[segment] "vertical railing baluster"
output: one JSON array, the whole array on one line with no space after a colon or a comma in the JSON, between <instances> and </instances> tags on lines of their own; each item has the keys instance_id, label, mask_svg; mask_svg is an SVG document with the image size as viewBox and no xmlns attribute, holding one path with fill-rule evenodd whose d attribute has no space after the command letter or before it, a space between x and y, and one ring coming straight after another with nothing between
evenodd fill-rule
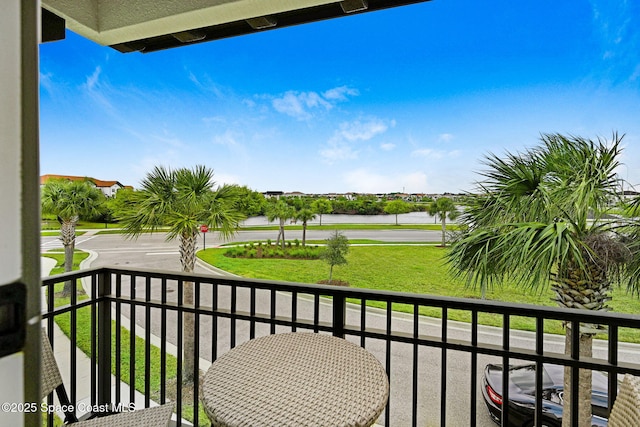
<instances>
[{"instance_id":1,"label":"vertical railing baluster","mask_svg":"<svg viewBox=\"0 0 640 427\"><path fill-rule=\"evenodd\" d=\"M73 308L70 313L70 332L71 336L70 345L70 380L71 384L70 397L70 402L75 405L77 402L77 355L77 316L77 280L75 279L69 282L71 286L70 303ZM77 412L75 409L74 413L77 417Z\"/></svg>"},{"instance_id":2,"label":"vertical railing baluster","mask_svg":"<svg viewBox=\"0 0 640 427\"><path fill-rule=\"evenodd\" d=\"M121 338L122 340L121 331L121 310L122 302L121 304L122 292L122 274L118 273L116 277L116 288L115 292L116 296L115 341L115 372L116 379L115 402L117 404L121 402L121 387L122 383L121 370L122 363L121 356L122 355L121 348Z\"/></svg>"},{"instance_id":3,"label":"vertical railing baluster","mask_svg":"<svg viewBox=\"0 0 640 427\"><path fill-rule=\"evenodd\" d=\"M447 307L442 307L442 313L441 336L442 341L441 358L441 372L440 376L441 380L440 399L440 426L445 427L446 425L446 406L447 384L447 352L448 330L448 311Z\"/></svg>"},{"instance_id":4,"label":"vertical railing baluster","mask_svg":"<svg viewBox=\"0 0 640 427\"><path fill-rule=\"evenodd\" d=\"M294 291L291 294L291 325L292 323L291 330L292 332L296 332L297 328L296 324L297 318L297 293L298 292Z\"/></svg>"},{"instance_id":5,"label":"vertical railing baluster","mask_svg":"<svg viewBox=\"0 0 640 427\"><path fill-rule=\"evenodd\" d=\"M275 289L271 289L270 296L270 334L275 334L276 330L275 317L276 319L276 293Z\"/></svg>"},{"instance_id":6,"label":"vertical railing baluster","mask_svg":"<svg viewBox=\"0 0 640 427\"><path fill-rule=\"evenodd\" d=\"M90 361L90 401L92 405L96 405L97 393L97 333L97 327L96 316L98 295L97 294L97 275L93 273L90 277L90 292L91 296L90 315L90 353L89 357ZM79 280L84 280L84 278Z\"/></svg>"},{"instance_id":7,"label":"vertical railing baluster","mask_svg":"<svg viewBox=\"0 0 640 427\"><path fill-rule=\"evenodd\" d=\"M509 412L508 408L509 396L509 363L510 359L508 354L510 347L510 315L506 312L503 316L503 346L504 354L502 363L503 365L502 388L502 426L509 426ZM505 411L505 405L507 409Z\"/></svg>"},{"instance_id":8,"label":"vertical railing baluster","mask_svg":"<svg viewBox=\"0 0 640 427\"><path fill-rule=\"evenodd\" d=\"M131 274L130 289L130 298L131 300L130 305L129 346L130 356L129 365L130 369L129 374L129 402L131 403L135 402L135 377L136 365L135 361L136 351L136 307L135 303L136 293L136 286L137 276Z\"/></svg>"},{"instance_id":9,"label":"vertical railing baluster","mask_svg":"<svg viewBox=\"0 0 640 427\"><path fill-rule=\"evenodd\" d=\"M145 301L147 304L145 308L145 317L144 321L145 327L145 350L144 391L145 396L144 399L146 409L150 406L150 395L151 359L151 308L148 304L151 300L151 277L147 275L145 282Z\"/></svg>"},{"instance_id":10,"label":"vertical railing baluster","mask_svg":"<svg viewBox=\"0 0 640 427\"><path fill-rule=\"evenodd\" d=\"M211 354L211 362L215 361L217 358L217 353L218 321L217 310L218 312L218 282L212 284L212 308L213 312L212 317L212 331Z\"/></svg>"},{"instance_id":11,"label":"vertical railing baluster","mask_svg":"<svg viewBox=\"0 0 640 427\"><path fill-rule=\"evenodd\" d=\"M234 284L231 287L231 302L230 306L231 318L230 323L231 321L230 328L230 348L232 349L236 347L236 326L237 322L236 317L237 307L237 288Z\"/></svg>"},{"instance_id":12,"label":"vertical railing baluster","mask_svg":"<svg viewBox=\"0 0 640 427\"><path fill-rule=\"evenodd\" d=\"M617 325L609 325L608 342L608 361L610 365L614 367L618 365L618 343L619 331ZM608 372L608 406L610 412L617 397L617 391L618 384L617 375L613 372Z\"/></svg>"},{"instance_id":13,"label":"vertical railing baluster","mask_svg":"<svg viewBox=\"0 0 640 427\"><path fill-rule=\"evenodd\" d=\"M413 317L413 357L412 361L413 365L412 399L412 427L417 427L417 422L418 393L419 361L418 341L419 335L419 305L414 304Z\"/></svg>"},{"instance_id":14,"label":"vertical railing baluster","mask_svg":"<svg viewBox=\"0 0 640 427\"><path fill-rule=\"evenodd\" d=\"M360 332L361 330L360 339L360 343L361 347L365 348L366 328L366 316L367 312L366 307L366 299L362 297L360 305Z\"/></svg>"},{"instance_id":15,"label":"vertical railing baluster","mask_svg":"<svg viewBox=\"0 0 640 427\"><path fill-rule=\"evenodd\" d=\"M160 337L161 341L160 344L160 400L161 404L166 403L166 393L167 371L166 367L167 351L167 310L165 306L167 302L167 279L162 277L161 284L161 294L160 299L162 304L161 313Z\"/></svg>"},{"instance_id":16,"label":"vertical railing baluster","mask_svg":"<svg viewBox=\"0 0 640 427\"><path fill-rule=\"evenodd\" d=\"M536 424L540 424L542 420L543 407L542 398L542 393L544 388L543 383L543 364L541 360L537 358L536 363L535 388L535 413L534 420ZM542 357L544 352L544 319L538 316L536 319L536 355Z\"/></svg>"},{"instance_id":17,"label":"vertical railing baluster","mask_svg":"<svg viewBox=\"0 0 640 427\"><path fill-rule=\"evenodd\" d=\"M392 330L392 301L387 299L386 312L386 335L385 358L385 367L390 385L391 383L391 341L390 337ZM389 396L386 407L385 412L385 426L390 426L390 412L391 396Z\"/></svg>"},{"instance_id":18,"label":"vertical railing baluster","mask_svg":"<svg viewBox=\"0 0 640 427\"><path fill-rule=\"evenodd\" d=\"M478 387L477 381L478 371L478 355L477 351L478 339L478 311L474 309L471 314L471 344L472 348L471 353L471 367L470 390L470 427L475 427L477 422L477 403L476 394Z\"/></svg>"},{"instance_id":19,"label":"vertical railing baluster","mask_svg":"<svg viewBox=\"0 0 640 427\"><path fill-rule=\"evenodd\" d=\"M250 291L250 313L251 321L250 319L249 338L250 340L255 338L256 330L256 323L255 319L256 313L256 288L251 286Z\"/></svg>"},{"instance_id":20,"label":"vertical railing baluster","mask_svg":"<svg viewBox=\"0 0 640 427\"><path fill-rule=\"evenodd\" d=\"M314 294L313 311L313 316L314 332L317 333L319 332L320 314L320 296L319 292Z\"/></svg>"},{"instance_id":21,"label":"vertical railing baluster","mask_svg":"<svg viewBox=\"0 0 640 427\"><path fill-rule=\"evenodd\" d=\"M178 280L177 311L177 350L176 395L176 413L178 426L182 426L182 390L183 346L183 317L184 313L183 290L184 283L183 280Z\"/></svg>"},{"instance_id":22,"label":"vertical railing baluster","mask_svg":"<svg viewBox=\"0 0 640 427\"><path fill-rule=\"evenodd\" d=\"M346 299L342 293L337 293L333 295L333 304L332 308L333 314L333 335L337 337L344 338L345 334L344 329L345 329L346 313Z\"/></svg>"},{"instance_id":23,"label":"vertical railing baluster","mask_svg":"<svg viewBox=\"0 0 640 427\"><path fill-rule=\"evenodd\" d=\"M199 376L200 336L200 293L201 281L195 281L193 285L194 287L194 306L196 310L194 325L194 331L193 331L195 339L194 346L194 361L193 384L193 425L198 427L199 423Z\"/></svg>"}]
</instances>

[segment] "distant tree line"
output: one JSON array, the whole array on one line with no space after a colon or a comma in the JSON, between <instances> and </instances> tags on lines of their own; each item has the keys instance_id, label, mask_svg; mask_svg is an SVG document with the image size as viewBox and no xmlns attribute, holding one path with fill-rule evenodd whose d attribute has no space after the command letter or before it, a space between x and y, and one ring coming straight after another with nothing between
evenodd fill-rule
<instances>
[{"instance_id":1,"label":"distant tree line","mask_svg":"<svg viewBox=\"0 0 640 427\"><path fill-rule=\"evenodd\" d=\"M429 204L434 200L426 197L417 202L407 202L399 198L380 199L372 195L360 195L351 197L341 196L331 200L327 198L307 196L302 197L284 196L267 198L260 192L252 190L245 186L237 188L238 196L236 204L237 209L246 217L267 216L273 210L272 206L279 201L292 208L294 212L306 211L304 215L308 222L310 213L316 215L313 219L317 218L322 222L322 215L329 214L364 215L372 215L414 212L429 212ZM136 196L137 190L127 189L121 189L112 197L103 197L97 208L87 215L82 216L82 220L95 222L112 223L116 221L128 207ZM295 214L287 219L295 219Z\"/></svg>"}]
</instances>

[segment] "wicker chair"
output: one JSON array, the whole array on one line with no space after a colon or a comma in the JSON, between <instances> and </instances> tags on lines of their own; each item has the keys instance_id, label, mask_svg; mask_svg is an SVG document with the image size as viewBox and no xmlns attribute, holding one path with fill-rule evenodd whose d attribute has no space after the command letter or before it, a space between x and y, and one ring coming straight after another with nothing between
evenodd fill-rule
<instances>
[{"instance_id":1,"label":"wicker chair","mask_svg":"<svg viewBox=\"0 0 640 427\"><path fill-rule=\"evenodd\" d=\"M640 377L634 377L630 375L625 375L611 413L608 422L609 427L636 427L640 426Z\"/></svg>"},{"instance_id":2,"label":"wicker chair","mask_svg":"<svg viewBox=\"0 0 640 427\"><path fill-rule=\"evenodd\" d=\"M153 427L166 426L169 424L173 410L173 403L131 412L113 413L106 416L80 421L77 419L73 411L66 411L64 422L84 427L124 427L137 426ZM42 333L41 360L42 358L41 374L41 395L43 399L55 390L61 405L68 409L70 404L68 396L63 384L62 378L50 344L45 332L43 329Z\"/></svg>"}]
</instances>

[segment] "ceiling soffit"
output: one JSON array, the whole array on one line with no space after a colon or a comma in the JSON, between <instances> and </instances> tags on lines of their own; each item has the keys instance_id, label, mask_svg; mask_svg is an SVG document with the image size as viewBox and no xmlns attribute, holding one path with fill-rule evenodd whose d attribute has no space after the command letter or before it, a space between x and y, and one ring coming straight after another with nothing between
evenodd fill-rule
<instances>
[{"instance_id":1,"label":"ceiling soffit","mask_svg":"<svg viewBox=\"0 0 640 427\"><path fill-rule=\"evenodd\" d=\"M65 20L69 29L102 45L108 45L122 52L140 51L145 53L189 44L236 36L354 14L426 1L423 0L196 0L42 0L42 6Z\"/></svg>"}]
</instances>

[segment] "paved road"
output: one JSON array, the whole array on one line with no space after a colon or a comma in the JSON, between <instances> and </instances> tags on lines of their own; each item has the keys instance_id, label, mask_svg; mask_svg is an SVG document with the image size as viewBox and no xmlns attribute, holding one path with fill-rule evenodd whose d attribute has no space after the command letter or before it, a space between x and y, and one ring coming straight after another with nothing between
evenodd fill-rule
<instances>
[{"instance_id":1,"label":"paved road","mask_svg":"<svg viewBox=\"0 0 640 427\"><path fill-rule=\"evenodd\" d=\"M171 270L180 270L177 242L166 242L163 234L142 235L137 241L126 240L120 235L90 235L80 236L77 241L77 248L93 251L98 254L91 266L120 265L129 267ZM440 351L435 349L421 349L418 358L418 424L422 426L439 425L440 415L439 399L440 393L440 372L442 360ZM469 400L470 356L465 353L449 352L447 356L447 426L464 427L469 425ZM394 343L392 353L392 368L390 378L392 385L390 412L394 427L409 425L411 410L411 380L413 376L412 346ZM396 241L432 241L438 238L424 237L430 232L401 230L384 233L372 229L344 232L350 238ZM201 358L211 360L211 321L203 318ZM478 427L489 427L494 425L486 413L480 391L476 390L478 410L477 423ZM482 328L479 341L489 343L499 344L503 341L501 331L494 328ZM228 324L218 324L218 356L229 348L229 335ZM512 347L533 348L532 335L515 331L512 334ZM275 231L242 232L236 241L245 241L274 238ZM440 327L438 320L425 318L421 320L420 333L439 336ZM449 337L453 339L469 339L468 325L451 323L448 330ZM393 319L393 330L411 332L412 324L409 318L399 314ZM386 327L384 317L373 310L367 313L367 326L382 329ZM369 340L366 348L382 361L386 360L384 344ZM298 301L299 317L311 316L312 308L310 301L301 296ZM563 347L563 337L550 337L545 343L545 349L560 352ZM278 309L284 317L291 306L289 297L278 295ZM238 344L248 338L248 325L239 323L237 332ZM478 366L480 370L487 363L501 363L497 359L487 356L478 356ZM258 312L269 313L268 297L258 298ZM637 357L637 349L622 350L620 357L630 361ZM359 312L354 308L348 311L348 323L359 324ZM43 249L59 245L56 238L44 237ZM308 239L321 239L326 237L326 232L308 232ZM220 243L210 234L207 239L207 246ZM158 294L159 286L152 282L154 295ZM175 331L169 331L168 339L175 340ZM152 324L151 329L158 335L158 324ZM197 271L203 273L211 273L199 265ZM208 305L207 292L203 289L204 303ZM321 311L322 316L330 317L330 310ZM169 291L174 298L177 292L170 286ZM291 232L286 238L296 238L296 232ZM221 291L220 301L229 297ZM258 329L258 335L269 332ZM243 296L239 293L239 301L244 301ZM136 319L143 319L142 312ZM604 350L596 349L596 354Z\"/></svg>"}]
</instances>

